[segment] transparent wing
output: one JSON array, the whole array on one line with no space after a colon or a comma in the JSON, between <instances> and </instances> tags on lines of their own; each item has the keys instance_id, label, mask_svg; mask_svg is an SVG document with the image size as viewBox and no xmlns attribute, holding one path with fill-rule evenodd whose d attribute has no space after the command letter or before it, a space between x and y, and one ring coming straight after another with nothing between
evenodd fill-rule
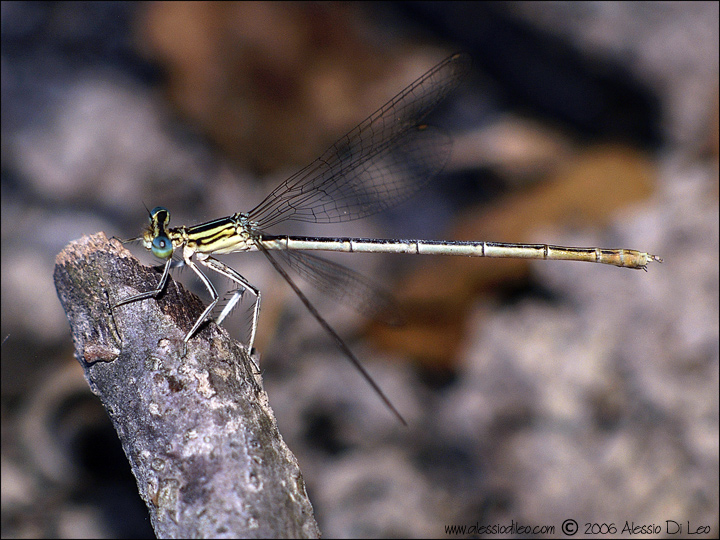
<instances>
[{"instance_id":1,"label":"transparent wing","mask_svg":"<svg viewBox=\"0 0 720 540\"><path fill-rule=\"evenodd\" d=\"M421 124L426 115L455 88L469 69L470 58L463 54L457 54L448 58L417 80L329 148L323 155L306 167L283 182L256 207L247 214L260 230L288 220L324 223L336 223L362 218L395 205L408 198L444 168L450 153L451 139L440 131Z\"/></svg>"},{"instance_id":2,"label":"transparent wing","mask_svg":"<svg viewBox=\"0 0 720 540\"><path fill-rule=\"evenodd\" d=\"M360 313L370 318L378 318L384 322L396 325L402 323L402 318L400 310L392 295L385 291L371 280L360 274L344 266L305 252L277 250L272 252L276 259L294 271L305 281L320 291L354 309Z\"/></svg>"}]
</instances>

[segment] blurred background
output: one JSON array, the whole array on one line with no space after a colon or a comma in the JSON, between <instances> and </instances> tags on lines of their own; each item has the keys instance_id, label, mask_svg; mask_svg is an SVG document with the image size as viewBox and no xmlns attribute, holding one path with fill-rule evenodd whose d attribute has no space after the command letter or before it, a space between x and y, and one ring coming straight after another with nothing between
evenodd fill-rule
<instances>
[{"instance_id":1,"label":"blurred background","mask_svg":"<svg viewBox=\"0 0 720 540\"><path fill-rule=\"evenodd\" d=\"M571 517L579 523L661 524L668 520L711 527L710 537L718 535L718 3L250 3L2 2L2 537L148 537L153 532L111 423L82 376L52 279L55 255L70 241L100 231L123 238L137 236L147 222L146 207L167 206L175 225L196 223L251 209L282 180L321 154L329 145L446 56L462 50L473 56L473 72L430 119L454 138L453 156L442 175L410 201L377 217L337 225L291 226L274 229L278 233L524 242L631 248L658 254L665 262L642 271L576 263L339 254L334 260L360 271L392 291L405 313L404 326L388 328L309 290L317 307L341 334L411 425L403 429L263 258L247 254L222 258L264 292L258 339L264 382L282 434L300 464L320 529L328 537L444 536L446 525L555 525ZM244 316L240 312L224 325L237 337ZM193 289L191 272L174 275ZM132 251L148 264L157 264L136 247Z\"/></svg>"}]
</instances>

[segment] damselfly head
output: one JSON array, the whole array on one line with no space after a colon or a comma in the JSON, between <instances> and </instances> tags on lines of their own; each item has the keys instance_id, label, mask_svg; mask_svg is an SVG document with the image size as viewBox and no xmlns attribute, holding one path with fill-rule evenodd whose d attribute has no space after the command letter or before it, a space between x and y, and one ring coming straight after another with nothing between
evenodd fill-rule
<instances>
[{"instance_id":1,"label":"damselfly head","mask_svg":"<svg viewBox=\"0 0 720 540\"><path fill-rule=\"evenodd\" d=\"M173 244L166 231L166 227L170 219L170 213L166 208L157 206L149 214L149 225L143 233L141 239L145 248L149 250L157 257L163 259L167 259L172 256L174 248Z\"/></svg>"}]
</instances>

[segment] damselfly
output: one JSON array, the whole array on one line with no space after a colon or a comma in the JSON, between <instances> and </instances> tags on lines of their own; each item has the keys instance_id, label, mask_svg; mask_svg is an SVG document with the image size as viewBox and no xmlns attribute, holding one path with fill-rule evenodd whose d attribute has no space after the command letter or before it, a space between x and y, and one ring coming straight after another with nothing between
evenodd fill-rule
<instances>
[{"instance_id":1,"label":"damselfly","mask_svg":"<svg viewBox=\"0 0 720 540\"><path fill-rule=\"evenodd\" d=\"M429 112L455 88L469 69L470 61L466 54L455 54L434 67L334 144L319 158L283 182L252 210L190 227L169 228L170 212L159 206L150 212L150 225L138 240L156 256L167 261L159 284L155 289L122 300L114 307L158 296L166 286L174 251L181 249L183 261L196 273L213 299L184 338L185 346L211 314L219 299L216 289L194 261L228 278L238 286L238 292L218 316L217 323L221 323L244 292L254 295L251 328L246 350L251 351L255 338L260 308L261 293L235 270L216 259L213 255L257 250L262 252L295 292L312 315L329 334L391 411L405 424L405 421L346 344L318 312L287 272L287 267L323 290L339 298L351 297L356 307L366 313L378 312L386 303L383 296L362 276L342 266L298 250L316 250L350 252L433 254L580 261L593 262L643 270L649 261L662 261L657 256L636 250L568 247L548 245L487 242L305 237L266 234L266 228L291 220L320 223L337 223L362 218L395 205L409 197L443 169L450 154L451 142L448 136L423 123Z\"/></svg>"}]
</instances>

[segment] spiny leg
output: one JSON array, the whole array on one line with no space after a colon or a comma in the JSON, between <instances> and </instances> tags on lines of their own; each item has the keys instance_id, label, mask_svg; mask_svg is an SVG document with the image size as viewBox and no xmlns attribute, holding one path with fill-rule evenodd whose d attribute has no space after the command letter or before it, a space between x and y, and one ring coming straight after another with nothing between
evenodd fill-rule
<instances>
[{"instance_id":1,"label":"spiny leg","mask_svg":"<svg viewBox=\"0 0 720 540\"><path fill-rule=\"evenodd\" d=\"M255 338L258 324L261 299L261 294L259 290L248 282L245 278L232 268L213 257L208 256L203 258L198 257L199 262L205 266L226 277L254 294L256 298L254 305L253 312L250 337L247 346L248 353L251 353ZM229 311L225 308L218 321L218 325L222 322Z\"/></svg>"},{"instance_id":2,"label":"spiny leg","mask_svg":"<svg viewBox=\"0 0 720 540\"><path fill-rule=\"evenodd\" d=\"M169 259L165 264L162 276L158 285L155 289L129 297L121 301L114 305L114 308L133 302L149 298L153 298L160 294L164 289L168 281L170 266L173 259Z\"/></svg>"},{"instance_id":3,"label":"spiny leg","mask_svg":"<svg viewBox=\"0 0 720 540\"><path fill-rule=\"evenodd\" d=\"M232 311L235 307L238 302L242 299L244 295L247 290L244 286L229 292L225 294L230 296L226 304L223 308L220 314L216 319L216 324L221 325L225 319Z\"/></svg>"},{"instance_id":4,"label":"spiny leg","mask_svg":"<svg viewBox=\"0 0 720 540\"><path fill-rule=\"evenodd\" d=\"M183 356L186 351L187 343L192 337L218 302L219 297L215 288L209 279L200 270L190 257L185 257L184 259L186 264L196 273L210 293L212 300L187 334L183 340L185 349Z\"/></svg>"}]
</instances>

